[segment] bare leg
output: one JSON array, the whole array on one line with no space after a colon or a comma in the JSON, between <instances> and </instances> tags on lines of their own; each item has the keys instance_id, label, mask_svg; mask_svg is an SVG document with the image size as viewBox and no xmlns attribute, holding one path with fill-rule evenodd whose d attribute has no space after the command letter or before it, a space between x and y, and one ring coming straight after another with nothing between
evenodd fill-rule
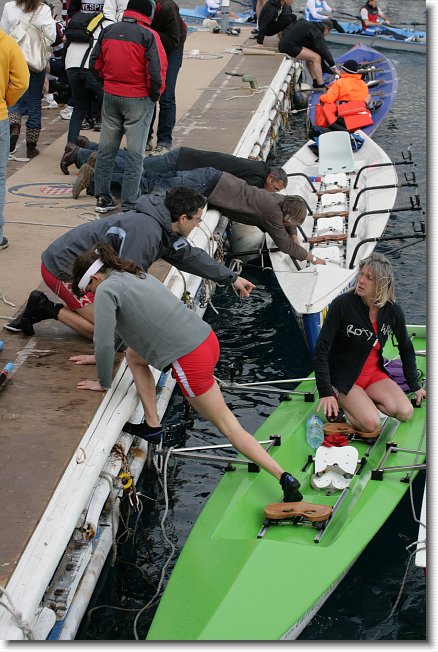
<instances>
[{"instance_id":1,"label":"bare leg","mask_svg":"<svg viewBox=\"0 0 438 652\"><path fill-rule=\"evenodd\" d=\"M405 393L402 390L394 381L389 378L374 383L368 387L366 391L371 400L375 403L378 409L385 414L396 418L400 421L406 421L413 415L413 407Z\"/></svg>"},{"instance_id":2,"label":"bare leg","mask_svg":"<svg viewBox=\"0 0 438 652\"><path fill-rule=\"evenodd\" d=\"M93 339L94 329L94 309L92 304L78 310L73 311L66 307L61 308L58 314L58 321L68 326L80 334L90 339Z\"/></svg>"},{"instance_id":3,"label":"bare leg","mask_svg":"<svg viewBox=\"0 0 438 652\"><path fill-rule=\"evenodd\" d=\"M187 399L200 415L211 422L230 442L237 450L271 474L279 480L283 473L283 469L279 465L248 432L244 430L236 418L226 405L220 389L216 382L213 387L204 394L195 398L189 397Z\"/></svg>"},{"instance_id":4,"label":"bare leg","mask_svg":"<svg viewBox=\"0 0 438 652\"><path fill-rule=\"evenodd\" d=\"M306 61L306 65L313 80L314 78L318 84L323 84L323 80L321 62L321 58L319 54L309 49L310 48L303 47L297 56L294 56L295 60L302 60Z\"/></svg>"},{"instance_id":5,"label":"bare leg","mask_svg":"<svg viewBox=\"0 0 438 652\"><path fill-rule=\"evenodd\" d=\"M156 405L156 393L155 380L147 362L129 346L125 353L127 362L133 376L137 391L141 401L144 411L146 423L152 427L156 427L160 426Z\"/></svg>"},{"instance_id":6,"label":"bare leg","mask_svg":"<svg viewBox=\"0 0 438 652\"><path fill-rule=\"evenodd\" d=\"M265 3L265 0L257 0L256 7L256 15L258 21L259 14Z\"/></svg>"},{"instance_id":7,"label":"bare leg","mask_svg":"<svg viewBox=\"0 0 438 652\"><path fill-rule=\"evenodd\" d=\"M359 430L366 432L371 432L380 427L380 417L376 406L372 399L367 395L366 391L357 385L354 385L347 394L340 393L338 397L338 403L344 410L349 421L353 425Z\"/></svg>"}]
</instances>

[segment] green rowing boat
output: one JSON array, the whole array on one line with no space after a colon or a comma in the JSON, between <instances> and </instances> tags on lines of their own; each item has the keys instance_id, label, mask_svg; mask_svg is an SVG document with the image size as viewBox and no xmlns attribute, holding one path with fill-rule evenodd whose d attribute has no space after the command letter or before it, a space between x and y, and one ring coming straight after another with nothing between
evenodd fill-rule
<instances>
[{"instance_id":1,"label":"green rowing boat","mask_svg":"<svg viewBox=\"0 0 438 652\"><path fill-rule=\"evenodd\" d=\"M305 422L317 406L314 380L299 384L289 400L283 401L257 431L255 435L261 442L280 434L281 444L270 447L270 453L301 481L304 502L331 507L327 520L312 522L311 517L292 515L288 520L275 520L269 512L267 519L263 509L270 503L281 500L281 489L267 473L249 472L246 465L239 465L234 472L226 473L209 499L193 528L171 575L148 634L148 640L262 640L295 639L310 621L396 507L420 468L424 468L426 407L423 402L408 422L400 423L394 419L386 419L379 438L372 440L351 439L349 444L358 450L358 464L348 486L331 494L313 488L311 480L314 473L313 451L305 441ZM425 379L426 330L425 326L408 326L416 353L417 367ZM397 350L389 341L384 353L388 359L397 358Z\"/></svg>"}]
</instances>

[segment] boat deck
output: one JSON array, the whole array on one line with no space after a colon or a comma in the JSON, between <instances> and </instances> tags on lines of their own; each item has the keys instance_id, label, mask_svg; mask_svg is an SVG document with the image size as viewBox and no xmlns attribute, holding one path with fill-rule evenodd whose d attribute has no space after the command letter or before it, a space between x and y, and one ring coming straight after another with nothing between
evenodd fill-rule
<instances>
[{"instance_id":1,"label":"boat deck","mask_svg":"<svg viewBox=\"0 0 438 652\"><path fill-rule=\"evenodd\" d=\"M92 352L91 343L53 320L36 324L34 337L10 333L3 327L26 301L29 293L36 288L47 290L39 275L40 253L61 233L96 217L93 199L82 196L76 201L71 198L70 189L76 170L72 165L69 177L61 173L59 163L66 140L67 122L61 119L57 111L43 111L43 130L40 141L40 156L28 162L9 162L5 214L7 224L5 230L11 246L0 253L2 266L0 293L7 302L1 301L0 337L4 342L4 348L0 353L2 367L11 360L15 366L11 381L0 391L1 443L2 451L0 489L3 499L0 521L0 586L7 586L13 572L96 411L103 399L100 394L75 390L76 383L82 378L95 378L95 367L77 367L67 361L70 355ZM226 75L224 71L255 75L261 89L269 85L283 59L280 55L243 56L224 51L244 44L249 37L251 27L242 27L241 34L234 37L202 31L190 32L186 44L186 53L199 49L201 56L185 58L178 81L177 92L177 125L174 131L174 146L183 145L232 153L243 131L263 97L263 92L256 93L238 77ZM153 265L152 272L163 280L169 268L163 262ZM16 156L25 156L25 145L21 136ZM97 141L98 133L82 132Z\"/></svg>"}]
</instances>

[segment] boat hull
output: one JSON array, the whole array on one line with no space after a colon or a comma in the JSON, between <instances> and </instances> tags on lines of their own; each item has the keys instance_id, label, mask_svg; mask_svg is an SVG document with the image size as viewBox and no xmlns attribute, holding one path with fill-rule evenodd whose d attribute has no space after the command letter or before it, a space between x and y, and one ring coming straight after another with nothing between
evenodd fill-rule
<instances>
[{"instance_id":1,"label":"boat hull","mask_svg":"<svg viewBox=\"0 0 438 652\"><path fill-rule=\"evenodd\" d=\"M148 640L271 640L296 638L337 585L401 500L409 485L400 481L405 472L388 473L382 481L372 479L372 470L379 466L387 442L395 440L400 448L425 449L423 438L426 409L423 404L408 422L401 424L391 419L386 422L381 435L367 456L368 443L351 442L366 461L361 473L353 477L345 499L325 530L318 544L314 540L317 530L305 526L281 525L270 528L262 539L257 538L263 519L263 510L267 503L282 500L279 484L265 473L248 473L244 466L231 473L226 473L208 501L188 538L167 586L148 634ZM333 506L339 494L327 496L314 490L310 483L313 468L303 469L312 451L305 442L305 421L315 410L316 403L306 402L302 396L294 396L279 405L254 435L261 441L273 434L281 435L281 446L271 448L272 456L300 480L304 501ZM389 466L413 464L413 456L401 451L389 458ZM414 327L414 349L425 349L425 327ZM307 382L297 388L308 392L315 388ZM394 358L394 348L387 346L384 354ZM424 371L425 357L417 357L418 366ZM418 462L424 462L424 455L419 455Z\"/></svg>"},{"instance_id":2,"label":"boat hull","mask_svg":"<svg viewBox=\"0 0 438 652\"><path fill-rule=\"evenodd\" d=\"M394 33L401 37L406 37L398 39L389 35L368 35L361 32L358 24L340 22L346 33L340 33L334 30L330 31L325 38L330 43L334 43L344 45L356 45L358 42L367 43L374 48L397 51L412 52L426 54L426 32L404 29L390 28ZM408 40L410 39L419 39L417 40Z\"/></svg>"}]
</instances>

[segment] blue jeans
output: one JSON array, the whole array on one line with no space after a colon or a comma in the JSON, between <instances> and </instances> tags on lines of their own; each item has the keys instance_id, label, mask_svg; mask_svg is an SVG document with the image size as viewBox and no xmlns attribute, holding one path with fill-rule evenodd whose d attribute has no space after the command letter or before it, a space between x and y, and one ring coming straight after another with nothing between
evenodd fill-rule
<instances>
[{"instance_id":1,"label":"blue jeans","mask_svg":"<svg viewBox=\"0 0 438 652\"><path fill-rule=\"evenodd\" d=\"M4 211L6 180L6 175L7 163L9 152L9 139L10 135L9 128L9 119L0 120L0 243L3 239Z\"/></svg>"},{"instance_id":2,"label":"blue jeans","mask_svg":"<svg viewBox=\"0 0 438 652\"><path fill-rule=\"evenodd\" d=\"M21 116L28 114L28 118L26 124L26 128L31 129L41 129L41 105L42 91L45 78L45 70L38 72L30 72L30 78L28 90L24 93L14 106L9 107L9 114L15 113Z\"/></svg>"},{"instance_id":3,"label":"blue jeans","mask_svg":"<svg viewBox=\"0 0 438 652\"><path fill-rule=\"evenodd\" d=\"M126 135L127 145L127 155L124 172L121 195L122 209L133 209L140 194L140 180L143 169L142 165L147 136L153 114L154 104L150 97L130 98L112 95L105 92L102 109L102 126L94 177L95 197L103 196L111 199L111 180L115 160L124 134Z\"/></svg>"},{"instance_id":4,"label":"blue jeans","mask_svg":"<svg viewBox=\"0 0 438 652\"><path fill-rule=\"evenodd\" d=\"M104 92L102 86L91 71L88 69L75 67L67 70L67 76L70 88L73 105L73 112L70 120L67 141L76 144L76 140L80 133L82 124L87 112L90 101L95 95L100 106L103 101Z\"/></svg>"},{"instance_id":5,"label":"blue jeans","mask_svg":"<svg viewBox=\"0 0 438 652\"><path fill-rule=\"evenodd\" d=\"M159 117L157 131L157 144L168 147L172 147L172 134L176 121L176 107L175 90L177 79L183 60L183 48L179 48L167 54L168 64L165 89L159 100ZM155 110L148 136L148 141L152 139L153 133L153 124L155 120L156 110Z\"/></svg>"},{"instance_id":6,"label":"blue jeans","mask_svg":"<svg viewBox=\"0 0 438 652\"><path fill-rule=\"evenodd\" d=\"M147 194L164 195L169 191L176 187L183 186L194 190L204 195L209 196L216 185L222 173L213 168L198 168L190 171L170 172L160 174L150 171L144 171L141 178L141 190L142 194ZM123 174L115 171L112 176L112 182L115 192L122 183Z\"/></svg>"}]
</instances>

